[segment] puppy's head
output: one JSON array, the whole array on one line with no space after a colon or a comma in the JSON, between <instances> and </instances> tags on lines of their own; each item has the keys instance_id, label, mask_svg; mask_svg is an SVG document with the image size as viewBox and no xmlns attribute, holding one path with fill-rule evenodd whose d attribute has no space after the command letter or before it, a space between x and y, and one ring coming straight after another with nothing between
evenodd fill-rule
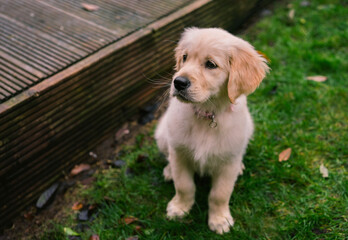
<instances>
[{"instance_id":1,"label":"puppy's head","mask_svg":"<svg viewBox=\"0 0 348 240\"><path fill-rule=\"evenodd\" d=\"M250 44L243 40L221 29L215 28L200 29L198 28L190 28L185 30L175 51L176 63L176 72L173 78L171 89L171 94L183 102L202 103L219 96L227 96L232 103L242 94L249 94L255 90L265 76L269 69L264 58L256 52Z\"/></svg>"}]
</instances>

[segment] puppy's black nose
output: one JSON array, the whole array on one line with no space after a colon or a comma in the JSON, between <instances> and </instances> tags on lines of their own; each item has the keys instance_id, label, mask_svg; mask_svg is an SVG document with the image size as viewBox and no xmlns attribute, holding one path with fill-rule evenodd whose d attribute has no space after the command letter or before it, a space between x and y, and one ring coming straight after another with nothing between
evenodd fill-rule
<instances>
[{"instance_id":1,"label":"puppy's black nose","mask_svg":"<svg viewBox=\"0 0 348 240\"><path fill-rule=\"evenodd\" d=\"M174 79L174 84L175 88L179 91L187 89L191 84L189 80L185 77L183 77L179 76Z\"/></svg>"}]
</instances>

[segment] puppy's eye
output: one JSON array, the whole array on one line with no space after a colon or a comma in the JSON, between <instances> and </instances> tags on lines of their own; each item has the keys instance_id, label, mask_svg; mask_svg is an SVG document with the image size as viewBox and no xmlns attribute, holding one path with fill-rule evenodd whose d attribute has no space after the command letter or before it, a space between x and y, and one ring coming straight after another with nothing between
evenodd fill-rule
<instances>
[{"instance_id":1,"label":"puppy's eye","mask_svg":"<svg viewBox=\"0 0 348 240\"><path fill-rule=\"evenodd\" d=\"M213 60L209 60L205 63L205 67L209 69L214 69L218 67L215 62L211 61Z\"/></svg>"},{"instance_id":2,"label":"puppy's eye","mask_svg":"<svg viewBox=\"0 0 348 240\"><path fill-rule=\"evenodd\" d=\"M183 55L183 62L185 62L187 58L187 54Z\"/></svg>"}]
</instances>

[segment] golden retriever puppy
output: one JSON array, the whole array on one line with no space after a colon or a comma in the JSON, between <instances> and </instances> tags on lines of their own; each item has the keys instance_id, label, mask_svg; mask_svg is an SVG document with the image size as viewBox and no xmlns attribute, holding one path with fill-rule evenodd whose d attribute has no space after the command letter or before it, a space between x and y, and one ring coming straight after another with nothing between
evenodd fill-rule
<instances>
[{"instance_id":1,"label":"golden retriever puppy","mask_svg":"<svg viewBox=\"0 0 348 240\"><path fill-rule=\"evenodd\" d=\"M238 175L242 173L244 167L242 159L253 132L253 122L247 107L247 100L246 95L254 91L265 76L269 69L264 58L247 42L221 29L215 28L200 29L196 28L189 28L184 31L175 51L176 63L176 71L171 84L169 105L156 130L155 136L159 149L166 154L169 162L163 172L166 180L173 180L176 193L167 206L167 215L169 219L182 217L189 212L194 202L195 194L194 173L196 172L202 175L210 175L212 179L212 188L209 195L209 216L208 223L211 230L221 234L228 231L234 223L229 207L229 201Z\"/></svg>"}]
</instances>

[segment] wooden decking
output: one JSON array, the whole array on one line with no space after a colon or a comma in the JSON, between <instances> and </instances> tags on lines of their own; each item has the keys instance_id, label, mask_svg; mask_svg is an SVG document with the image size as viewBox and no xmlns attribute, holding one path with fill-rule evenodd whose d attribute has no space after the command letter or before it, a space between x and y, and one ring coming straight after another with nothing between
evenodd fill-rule
<instances>
[{"instance_id":1,"label":"wooden decking","mask_svg":"<svg viewBox=\"0 0 348 240\"><path fill-rule=\"evenodd\" d=\"M86 1L72 0L1 0L0 5L0 23L1 27L0 36L0 103L16 95L52 75L108 45L166 15L188 4L194 0L170 0L166 1L156 0L147 1L129 0L89 1L100 8L91 12L85 10L82 5Z\"/></svg>"},{"instance_id":2,"label":"wooden decking","mask_svg":"<svg viewBox=\"0 0 348 240\"><path fill-rule=\"evenodd\" d=\"M183 28L188 26L211 27L220 27L230 30L236 29L262 1L254 0L195 0L150 0L146 1L136 0L0 0L0 222L1 228L29 204L33 202L41 191L58 179L75 164L84 160L88 154L103 138L111 133L156 95L156 91L146 79L170 71L173 65L173 50ZM81 2L96 4L100 9L91 12L83 10Z\"/></svg>"}]
</instances>

